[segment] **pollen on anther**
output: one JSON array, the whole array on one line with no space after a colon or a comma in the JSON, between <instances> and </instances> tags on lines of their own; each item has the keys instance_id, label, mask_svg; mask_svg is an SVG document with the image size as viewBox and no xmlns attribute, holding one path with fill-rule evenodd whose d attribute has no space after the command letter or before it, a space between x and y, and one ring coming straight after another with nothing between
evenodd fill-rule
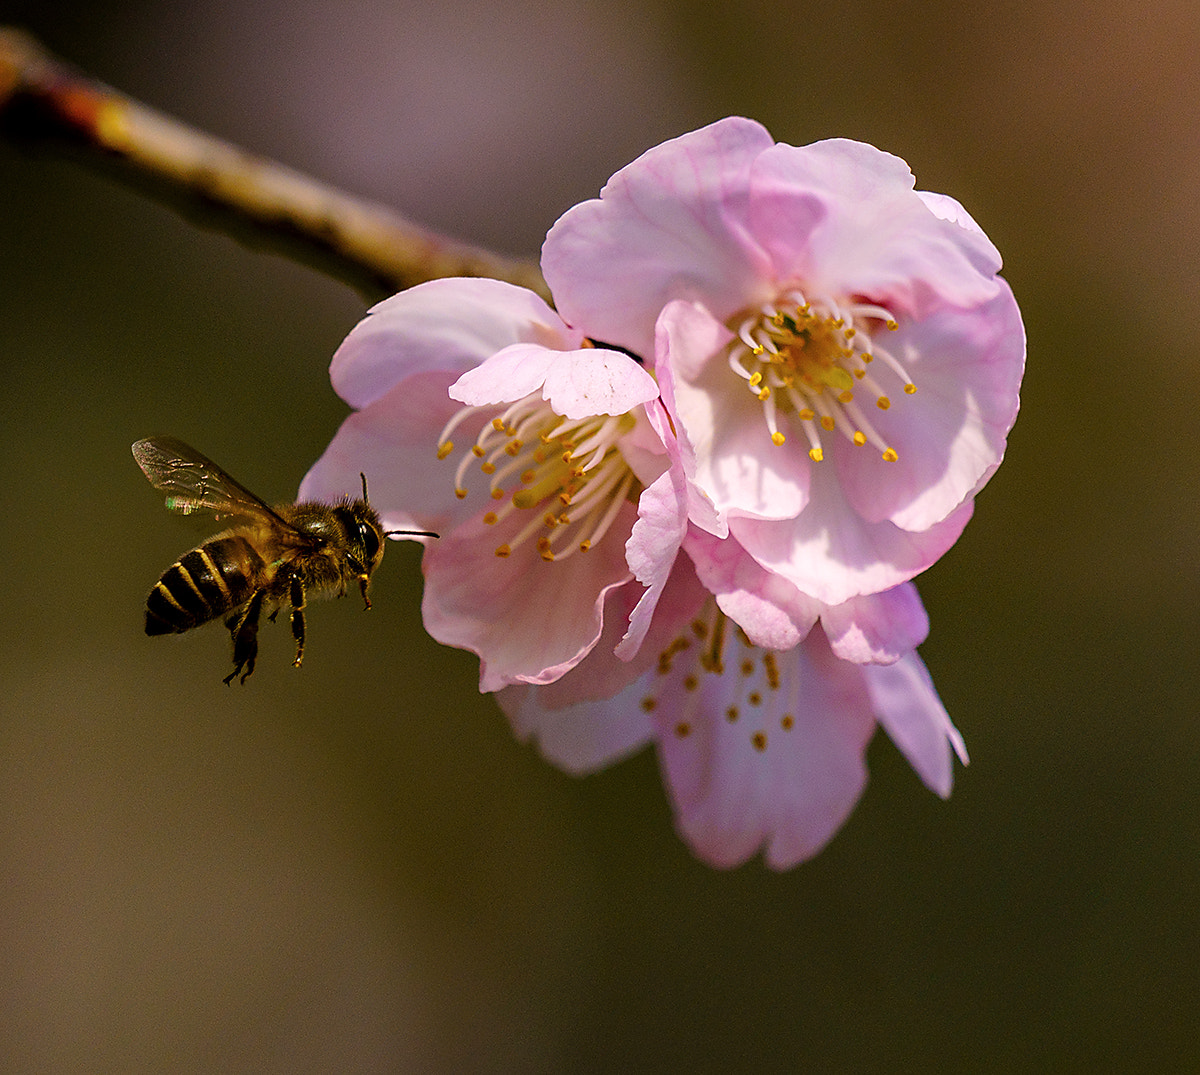
<instances>
[{"instance_id":1,"label":"pollen on anther","mask_svg":"<svg viewBox=\"0 0 1200 1075\"><path fill-rule=\"evenodd\" d=\"M511 553L511 547L507 544L502 544L496 548L495 553L496 556L502 558L508 557Z\"/></svg>"},{"instance_id":2,"label":"pollen on anther","mask_svg":"<svg viewBox=\"0 0 1200 1075\"><path fill-rule=\"evenodd\" d=\"M653 711L656 707L657 703L655 697L644 697L640 703L642 710L648 713Z\"/></svg>"},{"instance_id":3,"label":"pollen on anther","mask_svg":"<svg viewBox=\"0 0 1200 1075\"><path fill-rule=\"evenodd\" d=\"M776 446L782 446L785 442L785 436L781 431L776 431L771 434L772 443Z\"/></svg>"},{"instance_id":4,"label":"pollen on anther","mask_svg":"<svg viewBox=\"0 0 1200 1075\"><path fill-rule=\"evenodd\" d=\"M478 458L483 458L487 452L479 445L474 445L471 450L473 455Z\"/></svg>"},{"instance_id":5,"label":"pollen on anther","mask_svg":"<svg viewBox=\"0 0 1200 1075\"><path fill-rule=\"evenodd\" d=\"M505 432L505 426L501 417L497 417L492 420L492 427L498 432Z\"/></svg>"},{"instance_id":6,"label":"pollen on anther","mask_svg":"<svg viewBox=\"0 0 1200 1075\"><path fill-rule=\"evenodd\" d=\"M821 462L823 459L823 453L821 448L811 448L808 454L814 462Z\"/></svg>"},{"instance_id":7,"label":"pollen on anther","mask_svg":"<svg viewBox=\"0 0 1200 1075\"><path fill-rule=\"evenodd\" d=\"M748 696L749 703L756 706L761 705L763 699L759 691L752 691Z\"/></svg>"},{"instance_id":8,"label":"pollen on anther","mask_svg":"<svg viewBox=\"0 0 1200 1075\"><path fill-rule=\"evenodd\" d=\"M838 398L840 403L847 404L853 402L853 393L849 389L839 394Z\"/></svg>"},{"instance_id":9,"label":"pollen on anther","mask_svg":"<svg viewBox=\"0 0 1200 1075\"><path fill-rule=\"evenodd\" d=\"M725 715L728 722L733 723L737 721L739 717L739 712L736 706L730 706L726 711Z\"/></svg>"},{"instance_id":10,"label":"pollen on anther","mask_svg":"<svg viewBox=\"0 0 1200 1075\"><path fill-rule=\"evenodd\" d=\"M591 543L590 539L585 539L579 543L579 549L581 552L585 552L589 551L591 547Z\"/></svg>"},{"instance_id":11,"label":"pollen on anther","mask_svg":"<svg viewBox=\"0 0 1200 1075\"><path fill-rule=\"evenodd\" d=\"M751 738L751 742L755 749L761 752L766 750L767 742L767 738L764 732L759 731L753 734Z\"/></svg>"},{"instance_id":12,"label":"pollen on anther","mask_svg":"<svg viewBox=\"0 0 1200 1075\"><path fill-rule=\"evenodd\" d=\"M835 421L833 417L829 415L826 415L821 418L820 424L823 429L827 431L833 431L835 428Z\"/></svg>"},{"instance_id":13,"label":"pollen on anther","mask_svg":"<svg viewBox=\"0 0 1200 1075\"><path fill-rule=\"evenodd\" d=\"M785 714L781 719L781 727L785 730L791 730L794 725L794 717L790 714Z\"/></svg>"},{"instance_id":14,"label":"pollen on anther","mask_svg":"<svg viewBox=\"0 0 1200 1075\"><path fill-rule=\"evenodd\" d=\"M740 666L740 670L742 674L748 676L752 674L754 670L754 663L748 659L747 660L743 660Z\"/></svg>"},{"instance_id":15,"label":"pollen on anther","mask_svg":"<svg viewBox=\"0 0 1200 1075\"><path fill-rule=\"evenodd\" d=\"M500 500L504 499L505 494L502 488L496 488L491 491L491 498L495 500Z\"/></svg>"},{"instance_id":16,"label":"pollen on anther","mask_svg":"<svg viewBox=\"0 0 1200 1075\"><path fill-rule=\"evenodd\" d=\"M498 520L496 513L489 511L483 515L483 522L487 525L494 525Z\"/></svg>"},{"instance_id":17,"label":"pollen on anther","mask_svg":"<svg viewBox=\"0 0 1200 1075\"><path fill-rule=\"evenodd\" d=\"M522 442L515 438L506 445L504 451L509 455L514 458L518 456L522 447Z\"/></svg>"},{"instance_id":18,"label":"pollen on anther","mask_svg":"<svg viewBox=\"0 0 1200 1075\"><path fill-rule=\"evenodd\" d=\"M853 443L858 446L861 446L865 444L867 439L865 434L861 431L856 431L853 435Z\"/></svg>"},{"instance_id":19,"label":"pollen on anther","mask_svg":"<svg viewBox=\"0 0 1200 1075\"><path fill-rule=\"evenodd\" d=\"M455 494L458 499L463 499L467 496L468 492L465 488L457 487L455 489Z\"/></svg>"},{"instance_id":20,"label":"pollen on anther","mask_svg":"<svg viewBox=\"0 0 1200 1075\"><path fill-rule=\"evenodd\" d=\"M749 386L756 388L762 382L763 378L761 371L755 371L749 378Z\"/></svg>"},{"instance_id":21,"label":"pollen on anther","mask_svg":"<svg viewBox=\"0 0 1200 1075\"><path fill-rule=\"evenodd\" d=\"M765 401L771 396L771 391L769 386L765 386L758 392L758 399L761 401Z\"/></svg>"},{"instance_id":22,"label":"pollen on anther","mask_svg":"<svg viewBox=\"0 0 1200 1075\"><path fill-rule=\"evenodd\" d=\"M486 475L490 475L494 473L496 469L495 465L490 462L486 462L481 465L480 470Z\"/></svg>"},{"instance_id":23,"label":"pollen on anther","mask_svg":"<svg viewBox=\"0 0 1200 1075\"><path fill-rule=\"evenodd\" d=\"M694 675L689 675L684 678L683 683L684 689L690 692L696 690L699 684L698 678Z\"/></svg>"},{"instance_id":24,"label":"pollen on anther","mask_svg":"<svg viewBox=\"0 0 1200 1075\"><path fill-rule=\"evenodd\" d=\"M685 722L680 722L675 727L675 733L678 738L685 738L691 733L691 726Z\"/></svg>"},{"instance_id":25,"label":"pollen on anther","mask_svg":"<svg viewBox=\"0 0 1200 1075\"><path fill-rule=\"evenodd\" d=\"M440 445L437 450L437 457L440 461L444 459L454 450L454 445L452 441L447 440Z\"/></svg>"},{"instance_id":26,"label":"pollen on anther","mask_svg":"<svg viewBox=\"0 0 1200 1075\"><path fill-rule=\"evenodd\" d=\"M898 459L898 454L894 449L889 447L882 454L882 459L887 462L896 462Z\"/></svg>"},{"instance_id":27,"label":"pollen on anther","mask_svg":"<svg viewBox=\"0 0 1200 1075\"><path fill-rule=\"evenodd\" d=\"M904 386L904 392L909 395L915 394L917 390L917 386L912 383L906 383Z\"/></svg>"},{"instance_id":28,"label":"pollen on anther","mask_svg":"<svg viewBox=\"0 0 1200 1075\"><path fill-rule=\"evenodd\" d=\"M525 471L520 475L520 479L523 484L532 484L538 475L535 470L531 468Z\"/></svg>"},{"instance_id":29,"label":"pollen on anther","mask_svg":"<svg viewBox=\"0 0 1200 1075\"><path fill-rule=\"evenodd\" d=\"M885 411L890 408L890 399L886 396L881 396L876 400L878 408Z\"/></svg>"}]
</instances>

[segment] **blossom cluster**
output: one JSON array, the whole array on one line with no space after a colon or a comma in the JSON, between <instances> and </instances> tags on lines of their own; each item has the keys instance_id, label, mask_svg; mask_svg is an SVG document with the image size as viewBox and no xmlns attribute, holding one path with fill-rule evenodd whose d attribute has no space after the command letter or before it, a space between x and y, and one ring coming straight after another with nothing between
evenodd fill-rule
<instances>
[{"instance_id":1,"label":"blossom cluster","mask_svg":"<svg viewBox=\"0 0 1200 1075\"><path fill-rule=\"evenodd\" d=\"M787 868L817 853L846 818L866 783L865 749L878 722L934 792L949 795L953 754L967 755L916 651L929 625L912 580L952 546L972 513L973 499L1000 463L1017 410L1025 347L1021 318L993 245L956 200L918 190L904 161L864 144L838 138L800 147L776 143L759 123L732 117L654 148L615 174L597 198L571 208L551 227L541 257L554 308L529 291L488 279L445 279L415 287L375 306L333 356L332 385L354 410L302 485L302 497L336 497L368 473L373 501L387 528L440 531L424 550L424 624L435 640L479 654L481 691L494 692L517 732L563 768L583 774L654 743L682 837L705 862L730 867L761 851L770 867Z\"/></svg>"}]
</instances>

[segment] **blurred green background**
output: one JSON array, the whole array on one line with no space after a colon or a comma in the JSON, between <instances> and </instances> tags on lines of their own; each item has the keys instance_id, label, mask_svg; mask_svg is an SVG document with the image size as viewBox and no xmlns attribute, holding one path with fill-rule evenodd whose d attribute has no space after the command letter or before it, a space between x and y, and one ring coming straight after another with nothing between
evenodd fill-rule
<instances>
[{"instance_id":1,"label":"blurred green background","mask_svg":"<svg viewBox=\"0 0 1200 1075\"><path fill-rule=\"evenodd\" d=\"M420 630L418 549L393 545L374 585L371 614L351 600L313 608L304 670L293 671L286 628L265 629L259 669L244 689L225 688L228 637L217 628L170 640L142 635L141 603L161 569L207 533L203 522L169 517L128 453L135 438L167 431L194 443L267 498L289 497L346 412L327 384L328 357L365 308L366 297L299 264L237 244L88 169L0 144L0 310L3 615L0 619L0 1069L13 1072L894 1071L1193 1071L1200 1067L1200 691L1196 460L1188 450L1200 398L1188 318L1200 278L1200 140L1197 135L1200 16L1192 0L991 3L603 3L166 0L81 4L0 2L0 21L24 25L71 62L152 105L473 242L534 256L552 220L648 146L727 114L749 114L795 145L835 134L864 139L906 158L922 187L959 197L1000 248L1028 326L1029 368L1009 455L959 544L920 583L934 629L922 652L973 756L948 804L928 794L882 735L870 747L871 785L846 827L816 861L777 876L756 862L726 874L698 865L676 837L651 753L580 782L514 742L492 700L477 695L475 659L436 647Z\"/></svg>"}]
</instances>

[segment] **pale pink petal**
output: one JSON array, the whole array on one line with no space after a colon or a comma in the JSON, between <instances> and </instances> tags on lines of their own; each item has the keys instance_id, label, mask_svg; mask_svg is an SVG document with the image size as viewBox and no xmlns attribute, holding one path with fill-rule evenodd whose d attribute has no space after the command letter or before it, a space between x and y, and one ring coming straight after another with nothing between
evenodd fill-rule
<instances>
[{"instance_id":1,"label":"pale pink petal","mask_svg":"<svg viewBox=\"0 0 1200 1075\"><path fill-rule=\"evenodd\" d=\"M584 775L614 763L635 752L653 740L655 729L649 714L636 705L614 705L612 699L581 702L566 708L551 709L544 706L545 688L523 684L506 687L495 696L508 717L518 739L523 742L534 740L545 758L573 775Z\"/></svg>"},{"instance_id":2,"label":"pale pink petal","mask_svg":"<svg viewBox=\"0 0 1200 1075\"><path fill-rule=\"evenodd\" d=\"M961 736L951 721L938 696L925 666L916 653L910 653L894 664L863 666L863 674L877 718L928 788L944 798L949 796L953 782L952 749L964 764L969 760Z\"/></svg>"},{"instance_id":3,"label":"pale pink petal","mask_svg":"<svg viewBox=\"0 0 1200 1075\"><path fill-rule=\"evenodd\" d=\"M841 441L836 446L835 460L848 503L868 522L888 519L905 530L920 531L940 521L984 485L1003 458L1007 435L1015 420L1024 365L1025 341L1020 315L1007 284L1000 280L1001 293L989 303L971 310L946 309L886 337L887 348L902 362L918 387L914 395L900 395L886 412L875 412L871 419L884 441L898 453L898 461L887 463L871 448L860 449Z\"/></svg>"},{"instance_id":4,"label":"pale pink petal","mask_svg":"<svg viewBox=\"0 0 1200 1075\"><path fill-rule=\"evenodd\" d=\"M473 651L481 657L480 691L488 692L516 682L548 683L578 663L600 637L605 592L630 580L621 537L630 533L636 516L632 505L624 504L606 539L587 552L549 562L542 559L531 539L516 547L513 533L527 522L524 512L515 512L491 527L475 516L428 547L422 564L427 578L422 609L426 630L439 642ZM496 556L495 549L505 541L515 544L510 556Z\"/></svg>"},{"instance_id":5,"label":"pale pink petal","mask_svg":"<svg viewBox=\"0 0 1200 1075\"><path fill-rule=\"evenodd\" d=\"M666 471L652 484L643 491L638 502L638 517L626 545L626 560L635 577L646 589L631 615L627 632L615 649L616 657L626 660L631 659L643 642L687 528L687 500L686 481L679 466Z\"/></svg>"},{"instance_id":6,"label":"pale pink petal","mask_svg":"<svg viewBox=\"0 0 1200 1075\"><path fill-rule=\"evenodd\" d=\"M612 651L622 625L628 618L634 587L626 586L609 591L604 608L604 627L600 641L576 667L554 682L543 686L519 685L505 688L495 696L522 740L534 738L544 756L570 773L586 773L618 760L653 738L654 725L643 703L657 676L653 671L670 642L684 631L708 598L684 558L679 559L664 589L660 604L641 651L630 662L617 659Z\"/></svg>"},{"instance_id":7,"label":"pale pink petal","mask_svg":"<svg viewBox=\"0 0 1200 1075\"><path fill-rule=\"evenodd\" d=\"M407 376L424 371L453 371L457 376L505 347L516 342L532 342L559 348L580 346L582 334L568 330L558 315L535 293L497 280L452 278L423 283L377 304L350 333L335 354L330 368L334 390L352 406L360 409L386 393Z\"/></svg>"},{"instance_id":8,"label":"pale pink petal","mask_svg":"<svg viewBox=\"0 0 1200 1075\"><path fill-rule=\"evenodd\" d=\"M833 658L820 632L813 632L805 643L777 657L778 689L765 691L762 705L747 704L747 682L736 650L725 659L732 670L721 676L703 676L696 690L678 689L669 702L663 691L653 714L659 731L659 755L681 833L698 857L717 867L735 867L761 848L770 867L784 870L812 856L822 848L847 818L866 783L864 752L875 725L859 667ZM731 708L738 714L735 720L726 719Z\"/></svg>"},{"instance_id":9,"label":"pale pink petal","mask_svg":"<svg viewBox=\"0 0 1200 1075\"><path fill-rule=\"evenodd\" d=\"M542 253L542 269L554 295L557 308L568 323L584 327L591 338L625 347L652 361L654 325L660 310L672 299L685 298L704 303L722 319L750 302L766 297L766 256L743 230L749 168L756 157L774 143L769 133L759 124L735 116L655 147L615 174L596 199L579 204L564 214L549 232Z\"/></svg>"},{"instance_id":10,"label":"pale pink petal","mask_svg":"<svg viewBox=\"0 0 1200 1075\"><path fill-rule=\"evenodd\" d=\"M658 397L659 389L653 377L635 361L625 354L600 348L587 348L565 353L550 367L543 390L543 396L555 412L569 419L576 419L594 415L622 415Z\"/></svg>"},{"instance_id":11,"label":"pale pink petal","mask_svg":"<svg viewBox=\"0 0 1200 1075\"><path fill-rule=\"evenodd\" d=\"M780 144L761 154L752 166L749 216L752 233L770 252L777 281L797 281L809 290L831 295L861 295L888 306L895 313L920 318L942 305L972 306L996 295L995 273L1000 267L998 254L984 236L937 216L915 192L912 174L902 160L863 143L835 138L801 148ZM820 200L820 213L809 203Z\"/></svg>"},{"instance_id":12,"label":"pale pink petal","mask_svg":"<svg viewBox=\"0 0 1200 1075\"><path fill-rule=\"evenodd\" d=\"M369 498L387 529L427 529L446 533L474 511L454 496L454 463L436 459L437 438L444 425L461 407L447 396L447 388L455 376L453 372L424 372L408 378L369 406L348 416L326 450L301 483L299 498L329 502L361 495L360 471L367 476ZM473 419L458 427L461 433L473 439L483 419Z\"/></svg>"},{"instance_id":13,"label":"pale pink petal","mask_svg":"<svg viewBox=\"0 0 1200 1075\"><path fill-rule=\"evenodd\" d=\"M664 402L675 420L685 471L723 519L736 515L770 519L789 519L801 512L807 501L810 460L799 438L790 438L781 446L772 445L764 422L762 402L731 372L720 350L731 335L703 306L675 301L664 310L658 325L660 354L657 369Z\"/></svg>"},{"instance_id":14,"label":"pale pink petal","mask_svg":"<svg viewBox=\"0 0 1200 1075\"><path fill-rule=\"evenodd\" d=\"M835 471L823 463L813 467L812 499L807 509L795 520L779 521L731 518L730 533L762 566L781 575L799 589L827 605L837 605L859 595L886 590L908 580L933 564L957 539L973 512L973 501L967 501L943 521L918 534L903 530L889 522L867 523L847 505Z\"/></svg>"},{"instance_id":15,"label":"pale pink petal","mask_svg":"<svg viewBox=\"0 0 1200 1075\"><path fill-rule=\"evenodd\" d=\"M822 610L820 603L806 596L778 575L767 571L755 562L735 540L720 540L693 528L685 539L684 547L695 566L697 575L714 596L720 609L742 629L754 644L766 649L782 651L789 650L805 638L817 620Z\"/></svg>"},{"instance_id":16,"label":"pale pink petal","mask_svg":"<svg viewBox=\"0 0 1200 1075\"><path fill-rule=\"evenodd\" d=\"M509 345L489 356L478 365L464 372L448 391L452 399L471 406L503 405L522 399L541 389L548 372L563 352L551 350L537 344L521 343Z\"/></svg>"},{"instance_id":17,"label":"pale pink petal","mask_svg":"<svg viewBox=\"0 0 1200 1075\"><path fill-rule=\"evenodd\" d=\"M609 591L604 604L604 623L600 640L577 666L556 681L537 687L539 706L549 710L565 709L580 703L610 699L616 708L626 705L639 706L645 695L644 686L634 686L635 681L659 664L661 654L683 634L688 634L692 622L711 597L698 580L687 557L676 558L642 645L630 660L617 658L615 650L638 602L638 586L626 585Z\"/></svg>"},{"instance_id":18,"label":"pale pink petal","mask_svg":"<svg viewBox=\"0 0 1200 1075\"><path fill-rule=\"evenodd\" d=\"M929 621L915 586L909 582L888 590L853 598L839 605L824 607L821 617L823 627L834 654L840 659L858 663L890 664L914 650L928 635Z\"/></svg>"}]
</instances>

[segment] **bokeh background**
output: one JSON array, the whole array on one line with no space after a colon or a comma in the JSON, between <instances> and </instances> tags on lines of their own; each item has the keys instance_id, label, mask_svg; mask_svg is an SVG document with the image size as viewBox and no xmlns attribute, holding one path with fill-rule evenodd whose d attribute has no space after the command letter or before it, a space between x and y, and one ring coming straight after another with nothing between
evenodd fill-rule
<instances>
[{"instance_id":1,"label":"bokeh background","mask_svg":"<svg viewBox=\"0 0 1200 1075\"><path fill-rule=\"evenodd\" d=\"M847 826L817 860L786 873L708 870L676 839L652 754L576 781L514 741L492 700L477 695L475 660L437 647L420 631L417 548L392 545L367 616L353 600L314 607L305 668L293 671L286 628L265 630L259 670L243 690L225 688L228 637L217 628L173 640L143 637L141 603L160 570L207 533L202 522L169 517L128 454L135 438L168 431L194 443L267 498L289 497L346 412L327 384L326 362L369 298L305 266L242 245L78 164L0 144L0 439L2 606L0 621L0 1069L13 1072L1193 1071L1200 1067L1200 623L1197 556L1197 355L1189 324L1200 278L1199 14L1192 0L889 2L413 0L150 0L85 4L5 1L0 13L82 68L154 106L470 241L533 256L552 220L648 146L729 113L752 115L792 144L845 134L904 156L925 188L958 196L998 245L1027 321L1030 363L1010 452L960 543L920 583L935 626L922 653L973 754L949 803L929 795L884 737L870 747L871 786Z\"/></svg>"}]
</instances>

